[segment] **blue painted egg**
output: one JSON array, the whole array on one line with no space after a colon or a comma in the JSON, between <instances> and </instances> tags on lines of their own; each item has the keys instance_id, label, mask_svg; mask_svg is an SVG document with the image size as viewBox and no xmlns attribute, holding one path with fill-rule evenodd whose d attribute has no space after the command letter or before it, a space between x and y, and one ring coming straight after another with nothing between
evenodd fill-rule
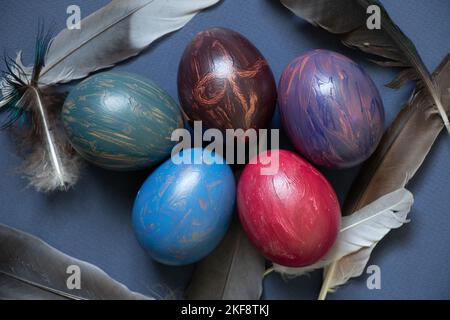
<instances>
[{"instance_id":1,"label":"blue painted egg","mask_svg":"<svg viewBox=\"0 0 450 320\"><path fill-rule=\"evenodd\" d=\"M103 168L115 170L135 170L145 168L163 160L169 156L175 142L171 141L171 135L174 130L183 126L181 113L176 103L166 92L153 82L140 76L128 73L110 72L105 72L90 77L77 85L69 94L62 109L62 119L70 141L75 150L85 159Z\"/></svg>"},{"instance_id":2,"label":"blue painted egg","mask_svg":"<svg viewBox=\"0 0 450 320\"><path fill-rule=\"evenodd\" d=\"M233 212L235 200L235 182L233 174L229 166L225 164L222 157L205 149L196 148L184 150L178 155L184 159L184 163L176 164L174 156L155 170L145 182L139 191L133 207L132 224L139 243L150 255L154 259L162 263L170 265L183 265L193 263L201 259L211 252L219 243L224 236L229 226Z\"/></svg>"},{"instance_id":3,"label":"blue painted egg","mask_svg":"<svg viewBox=\"0 0 450 320\"><path fill-rule=\"evenodd\" d=\"M287 134L298 151L315 164L331 168L345 168L357 165L367 159L374 151L383 133L384 117L384 110L381 98L375 85L367 73L357 63L342 55L328 50L313 50L295 59L285 68L279 83L278 97L282 123Z\"/></svg>"}]
</instances>

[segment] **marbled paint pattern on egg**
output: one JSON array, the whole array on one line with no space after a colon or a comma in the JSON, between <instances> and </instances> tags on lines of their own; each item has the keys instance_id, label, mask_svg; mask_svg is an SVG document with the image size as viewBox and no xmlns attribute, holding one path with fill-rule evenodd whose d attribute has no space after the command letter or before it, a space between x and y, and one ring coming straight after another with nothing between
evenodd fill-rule
<instances>
[{"instance_id":1,"label":"marbled paint pattern on egg","mask_svg":"<svg viewBox=\"0 0 450 320\"><path fill-rule=\"evenodd\" d=\"M162 263L170 265L183 265L193 263L203 258L217 246L224 236L229 226L233 212L235 200L235 183L234 176L229 166L225 164L220 156L201 149L189 149L181 152L194 160L193 164L174 164L171 159L162 164L145 182L141 188L135 201L132 220L133 228L141 246L149 253L152 258ZM212 162L220 159L222 164ZM207 163L202 163L205 158Z\"/></svg>"},{"instance_id":2,"label":"marbled paint pattern on egg","mask_svg":"<svg viewBox=\"0 0 450 320\"><path fill-rule=\"evenodd\" d=\"M278 96L282 122L287 133L297 150L314 163L322 166L334 168L346 168L359 164L368 158L375 149L383 133L384 117L384 110L381 98L375 85L367 73L355 62L340 54L324 50L314 50L294 59L285 69L280 80Z\"/></svg>"},{"instance_id":3,"label":"marbled paint pattern on egg","mask_svg":"<svg viewBox=\"0 0 450 320\"><path fill-rule=\"evenodd\" d=\"M154 82L134 74L113 72L105 72L93 76L81 82L71 91L64 104L62 112L62 117L65 128L73 147L87 160L101 167L114 170L132 170L144 168L159 162L168 157L175 143L171 139L172 130L183 127L181 112L173 99Z\"/></svg>"},{"instance_id":4,"label":"marbled paint pattern on egg","mask_svg":"<svg viewBox=\"0 0 450 320\"><path fill-rule=\"evenodd\" d=\"M324 176L310 164L292 152L284 150L273 150L260 154L257 162L246 165L239 180L237 191L237 205L240 219L244 229L252 242L266 258L278 264L290 267L300 267L312 264L322 257L333 245L339 232L341 215L338 201L335 192ZM279 161L279 169L274 175L262 175L261 170L269 161Z\"/></svg>"},{"instance_id":5,"label":"marbled paint pattern on egg","mask_svg":"<svg viewBox=\"0 0 450 320\"><path fill-rule=\"evenodd\" d=\"M272 72L266 60L254 45L247 39L237 32L222 28L211 28L197 34L185 50L179 65L178 78L178 90L183 114L191 125L195 121L203 121L203 128L215 128L220 130L241 128L245 130L251 128L257 129L267 127L271 119L276 102L276 86Z\"/></svg>"}]
</instances>

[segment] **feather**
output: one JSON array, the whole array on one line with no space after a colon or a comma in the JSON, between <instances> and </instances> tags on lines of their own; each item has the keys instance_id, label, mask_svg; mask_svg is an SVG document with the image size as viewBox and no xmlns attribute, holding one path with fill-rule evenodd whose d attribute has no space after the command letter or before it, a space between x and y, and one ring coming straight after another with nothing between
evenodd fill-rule
<instances>
[{"instance_id":1,"label":"feather","mask_svg":"<svg viewBox=\"0 0 450 320\"><path fill-rule=\"evenodd\" d=\"M239 223L238 219L235 219L225 238L217 249L197 265L190 283L186 292L186 298L192 300L202 300L206 299L223 300L259 300L263 290L263 278L265 267L265 259L257 251L249 241Z\"/></svg>"},{"instance_id":2,"label":"feather","mask_svg":"<svg viewBox=\"0 0 450 320\"><path fill-rule=\"evenodd\" d=\"M330 283L325 283L328 290L327 292L333 292L339 287L347 283L350 279L354 277L358 277L362 275L370 258L372 252L377 243L376 241L372 246L360 249L360 250L348 255L341 258L338 263L331 263L329 266L325 267L323 271L325 280L328 273L333 274L333 278L329 278ZM326 295L327 294L322 291L319 295L319 300L324 300ZM334 268L334 270L330 270L330 268ZM321 296L325 294L325 296Z\"/></svg>"},{"instance_id":3,"label":"feather","mask_svg":"<svg viewBox=\"0 0 450 320\"><path fill-rule=\"evenodd\" d=\"M19 153L24 156L25 160L21 168L24 175L28 178L30 186L41 192L50 192L56 190L66 190L74 185L78 180L80 170L83 164L82 160L72 148L65 135L57 117L57 113L49 107L54 99L48 98L44 100L43 95L36 87L30 87L25 93L21 101L16 106L23 108L31 108L30 115L33 129L22 132L16 129L14 132L14 139L17 140L17 144ZM49 102L44 103L45 100Z\"/></svg>"},{"instance_id":4,"label":"feather","mask_svg":"<svg viewBox=\"0 0 450 320\"><path fill-rule=\"evenodd\" d=\"M410 80L418 80L423 87L425 92L430 96L450 134L450 125L447 114L440 99L438 90L413 43L391 19L381 3L376 0L281 0L281 3L294 13L312 24L323 28L332 33L338 34L345 45L360 50L378 58L370 60L380 65L388 67L401 67L405 69L392 81L387 85L396 89ZM372 5L376 5L380 10L380 29L369 29L366 23L367 17L367 8Z\"/></svg>"},{"instance_id":5,"label":"feather","mask_svg":"<svg viewBox=\"0 0 450 320\"><path fill-rule=\"evenodd\" d=\"M103 299L149 299L151 298L130 291L123 285L113 280L104 272L93 265L66 255L33 236L7 226L0 224L0 299L59 299L80 300ZM69 266L78 266L80 271L80 289L68 289L67 283L70 276L67 272Z\"/></svg>"},{"instance_id":6,"label":"feather","mask_svg":"<svg viewBox=\"0 0 450 320\"><path fill-rule=\"evenodd\" d=\"M18 141L25 141L19 144L19 151L26 156L23 172L30 179L30 184L38 191L49 192L57 190L66 190L77 182L82 162L80 158L74 151L65 137L59 118L59 106L52 106L45 102L44 92L53 85L83 78L95 71L113 66L117 63L136 55L149 46L152 42L166 34L179 29L192 19L199 11L215 4L221 0L200 0L193 2L178 0L112 0L109 4L82 20L80 30L65 29L50 41L49 34L44 36L41 27L38 37L34 67L26 67L22 62L20 50L14 62L11 58L6 61L7 72L3 76L0 86L2 97L0 104L0 112L9 114L3 127L11 127L19 118L22 124L28 122L32 125L30 131L19 135Z\"/></svg>"},{"instance_id":7,"label":"feather","mask_svg":"<svg viewBox=\"0 0 450 320\"><path fill-rule=\"evenodd\" d=\"M288 277L304 275L314 270L323 268L329 266L333 262L340 259L349 259L348 264L352 265L352 269L342 269L340 273L340 279L348 280L349 278L359 276L362 272L370 256L371 252L377 243L391 230L401 227L404 223L413 203L413 195L407 190L403 188L387 194L349 216L344 216L342 219L341 228L335 244L326 255L317 262L312 265L300 268L294 268L286 267L274 264L273 269ZM334 282L329 284L330 289L341 284L338 280L333 278Z\"/></svg>"},{"instance_id":8,"label":"feather","mask_svg":"<svg viewBox=\"0 0 450 320\"><path fill-rule=\"evenodd\" d=\"M26 71L22 69L22 65L11 59L6 61L7 71L3 78L7 85L4 91L6 104L1 107L0 111L9 114L3 127L11 127L17 120L21 120L19 127L27 129L21 134L17 134L20 130L15 131L20 153L27 156L23 168L23 172L29 179L30 184L39 191L47 192L55 190L66 190L74 184L77 180L81 162L71 147L63 134L56 134L63 129L58 129L58 118L53 105L47 97L50 96L38 87L39 79L50 40L50 33L44 34L44 27L40 24L36 45L34 66L30 77L24 77Z\"/></svg>"},{"instance_id":9,"label":"feather","mask_svg":"<svg viewBox=\"0 0 450 320\"><path fill-rule=\"evenodd\" d=\"M80 30L70 30L66 28L59 33L52 41L46 56L45 65L40 75L40 85L47 86L83 78L95 71L111 67L120 62L136 55L146 48L155 40L165 35L181 28L193 18L198 12L219 2L221 0L198 0L194 1L176 0L112 0L109 4L98 10L82 20Z\"/></svg>"},{"instance_id":10,"label":"feather","mask_svg":"<svg viewBox=\"0 0 450 320\"><path fill-rule=\"evenodd\" d=\"M374 154L366 162L362 167L359 175L354 182L350 191L343 209L344 214L352 213L383 195L405 186L419 169L444 126L432 106L433 102L429 96L425 94L422 87L418 85L413 93L409 102L398 115L384 135ZM437 85L441 99L448 113L450 109L450 54L448 54L441 63L433 74L433 80ZM324 299L333 284L343 284L342 271L349 267L348 260L343 261L337 260L330 265L328 270L324 272L324 281L319 298ZM360 258L356 255L355 260Z\"/></svg>"}]
</instances>

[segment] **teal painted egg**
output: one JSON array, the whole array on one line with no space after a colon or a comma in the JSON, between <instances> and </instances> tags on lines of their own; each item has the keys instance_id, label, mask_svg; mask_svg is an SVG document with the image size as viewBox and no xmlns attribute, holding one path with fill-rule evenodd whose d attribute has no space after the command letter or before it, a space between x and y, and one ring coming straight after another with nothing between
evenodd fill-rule
<instances>
[{"instance_id":1,"label":"teal painted egg","mask_svg":"<svg viewBox=\"0 0 450 320\"><path fill-rule=\"evenodd\" d=\"M167 158L176 142L171 141L171 135L174 130L183 126L181 114L175 101L162 89L152 81L134 74L114 72L104 72L88 78L77 85L69 94L64 104L62 112L62 119L70 141L75 150L86 160L103 168L114 170L136 170L150 166Z\"/></svg>"}]
</instances>

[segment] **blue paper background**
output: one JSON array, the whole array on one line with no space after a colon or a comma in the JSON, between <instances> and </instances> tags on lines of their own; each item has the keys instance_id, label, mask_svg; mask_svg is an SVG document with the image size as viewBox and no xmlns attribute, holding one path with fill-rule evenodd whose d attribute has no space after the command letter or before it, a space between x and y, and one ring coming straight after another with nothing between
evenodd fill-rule
<instances>
[{"instance_id":1,"label":"blue paper background","mask_svg":"<svg viewBox=\"0 0 450 320\"><path fill-rule=\"evenodd\" d=\"M153 262L139 246L131 229L131 209L135 194L149 172L128 174L111 172L88 166L84 171L81 181L69 192L45 196L25 187L27 183L16 174L20 161L6 133L0 134L0 222L34 234L65 253L97 265L113 277L135 291L165 297L172 294L180 295L191 277L192 267L168 267ZM450 260L450 205L448 186L450 182L450 135L441 134L422 168L409 186L415 197L415 205L410 215L411 223L390 233L375 250L369 263L381 266L382 290L368 290L366 286L366 274L330 295L329 299L450 299L450 276L447 271ZM223 26L239 31L251 40L267 58L277 80L286 64L294 57L305 51L318 48L331 49L345 54L363 64L375 81L383 98L387 116L387 125L392 120L410 94L411 85L395 91L382 86L394 76L394 71L372 65L364 61L362 55L343 47L335 37L296 18L274 0L225 0L218 5L196 16L185 28L158 41L138 57L115 68L137 73L155 80L176 99L177 95L176 80L178 63L185 46L197 32L212 26ZM25 62L31 62L38 20L44 17L47 24L54 23L55 31L65 27L67 5L79 4L83 17L109 2L105 0L94 1L80 0L0 0L1 15L0 24L0 49L12 55L18 50L23 50ZM427 67L432 71L450 50L448 35L450 31L450 2L446 0L383 0L391 16L416 45ZM318 293L322 275L317 271L311 277L285 281L275 274L268 276L264 284L264 299L314 299ZM358 169L325 172L342 201ZM279 125L275 116L274 125Z\"/></svg>"}]
</instances>

